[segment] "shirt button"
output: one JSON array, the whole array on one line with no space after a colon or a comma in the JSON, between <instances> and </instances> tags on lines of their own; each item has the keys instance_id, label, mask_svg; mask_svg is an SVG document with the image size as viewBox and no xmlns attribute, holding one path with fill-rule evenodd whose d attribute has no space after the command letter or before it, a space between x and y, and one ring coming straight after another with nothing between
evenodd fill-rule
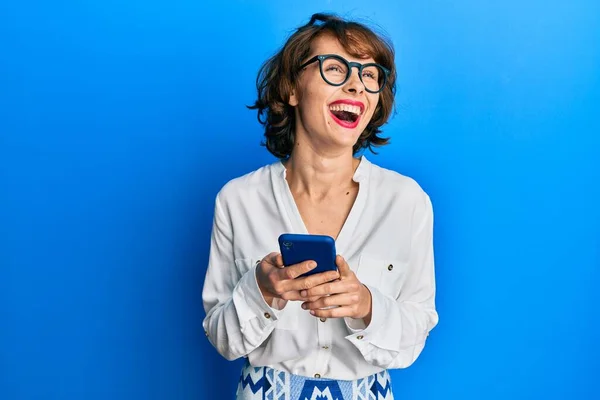
<instances>
[{"instance_id":1,"label":"shirt button","mask_svg":"<svg viewBox=\"0 0 600 400\"><path fill-rule=\"evenodd\" d=\"M270 319L271 317L271 315L269 313L265 312L264 315L265 318Z\"/></svg>"},{"instance_id":2,"label":"shirt button","mask_svg":"<svg viewBox=\"0 0 600 400\"><path fill-rule=\"evenodd\" d=\"M314 375L315 378L320 378L321 376L321 375L317 373L315 374Z\"/></svg>"},{"instance_id":3,"label":"shirt button","mask_svg":"<svg viewBox=\"0 0 600 400\"><path fill-rule=\"evenodd\" d=\"M361 340L365 337L362 335L360 335L356 337L358 340Z\"/></svg>"},{"instance_id":4,"label":"shirt button","mask_svg":"<svg viewBox=\"0 0 600 400\"><path fill-rule=\"evenodd\" d=\"M392 271L394 267L393 266L391 263L389 266L388 264L388 270L391 271Z\"/></svg>"},{"instance_id":5,"label":"shirt button","mask_svg":"<svg viewBox=\"0 0 600 400\"><path fill-rule=\"evenodd\" d=\"M322 322L325 322L326 320L326 318L320 318L321 323Z\"/></svg>"},{"instance_id":6,"label":"shirt button","mask_svg":"<svg viewBox=\"0 0 600 400\"><path fill-rule=\"evenodd\" d=\"M321 348L326 350L330 348L327 346L321 346L323 347Z\"/></svg>"},{"instance_id":7,"label":"shirt button","mask_svg":"<svg viewBox=\"0 0 600 400\"><path fill-rule=\"evenodd\" d=\"M206 331L204 332L207 337L208 337L208 332Z\"/></svg>"}]
</instances>

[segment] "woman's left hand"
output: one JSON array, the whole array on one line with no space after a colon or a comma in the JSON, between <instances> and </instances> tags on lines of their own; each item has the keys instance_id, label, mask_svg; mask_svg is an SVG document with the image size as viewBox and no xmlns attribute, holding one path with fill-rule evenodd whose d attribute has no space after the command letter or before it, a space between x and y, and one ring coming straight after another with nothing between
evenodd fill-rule
<instances>
[{"instance_id":1,"label":"woman's left hand","mask_svg":"<svg viewBox=\"0 0 600 400\"><path fill-rule=\"evenodd\" d=\"M302 304L302 308L310 311L311 314L321 318L336 318L347 317L364 320L365 325L369 325L371 317L371 294L367 287L360 282L343 257L337 254L336 263L340 276L338 280L322 284L307 290L301 291L301 296L308 299L315 298L319 298L313 302L307 301ZM332 307L327 309L322 309L326 307Z\"/></svg>"}]
</instances>

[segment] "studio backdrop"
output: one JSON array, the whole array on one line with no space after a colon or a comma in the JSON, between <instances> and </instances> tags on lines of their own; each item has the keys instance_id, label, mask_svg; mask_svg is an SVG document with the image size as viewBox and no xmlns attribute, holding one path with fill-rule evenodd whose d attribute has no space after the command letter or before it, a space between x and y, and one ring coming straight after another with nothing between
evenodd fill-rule
<instances>
[{"instance_id":1,"label":"studio backdrop","mask_svg":"<svg viewBox=\"0 0 600 400\"><path fill-rule=\"evenodd\" d=\"M599 281L600 249L600 137L600 4L596 1L430 1L193 1L139 0L22 1L0 3L0 400L151 400L226 399L233 398L243 360L230 362L220 357L204 336L201 292L206 269L215 195L228 180L276 160L261 146L262 132L254 111L246 108L256 97L255 79L261 63L279 49L289 35L315 12L328 11L359 19L385 32L395 44L398 79L395 114L384 130L392 144L366 157L371 161L416 179L432 198L435 216L435 247L439 324L431 333L423 353L409 369L391 371L397 399L597 399L600 364Z\"/></svg>"}]
</instances>

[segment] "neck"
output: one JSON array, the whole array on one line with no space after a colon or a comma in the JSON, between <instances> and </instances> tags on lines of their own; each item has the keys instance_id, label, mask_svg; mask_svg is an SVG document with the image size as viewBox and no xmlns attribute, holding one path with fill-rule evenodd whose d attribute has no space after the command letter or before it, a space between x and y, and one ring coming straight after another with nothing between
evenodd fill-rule
<instances>
[{"instance_id":1,"label":"neck","mask_svg":"<svg viewBox=\"0 0 600 400\"><path fill-rule=\"evenodd\" d=\"M341 154L333 155L326 155L320 154L310 151L303 152L298 146L294 150L289 159L284 163L286 170L286 178L291 191L295 194L305 194L314 199L322 199L330 194L352 186L355 184L352 179L360 160L353 157L351 152L345 152Z\"/></svg>"}]
</instances>

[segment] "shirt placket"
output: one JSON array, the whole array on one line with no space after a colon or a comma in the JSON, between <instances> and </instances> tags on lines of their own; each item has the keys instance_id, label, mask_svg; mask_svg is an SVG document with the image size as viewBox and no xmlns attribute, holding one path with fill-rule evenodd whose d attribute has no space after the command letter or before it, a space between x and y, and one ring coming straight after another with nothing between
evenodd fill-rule
<instances>
[{"instance_id":1,"label":"shirt placket","mask_svg":"<svg viewBox=\"0 0 600 400\"><path fill-rule=\"evenodd\" d=\"M321 377L327 369L327 366L331 359L332 343L332 329L331 324L332 322L325 318L317 318L317 329L318 345L315 369L315 377Z\"/></svg>"}]
</instances>

